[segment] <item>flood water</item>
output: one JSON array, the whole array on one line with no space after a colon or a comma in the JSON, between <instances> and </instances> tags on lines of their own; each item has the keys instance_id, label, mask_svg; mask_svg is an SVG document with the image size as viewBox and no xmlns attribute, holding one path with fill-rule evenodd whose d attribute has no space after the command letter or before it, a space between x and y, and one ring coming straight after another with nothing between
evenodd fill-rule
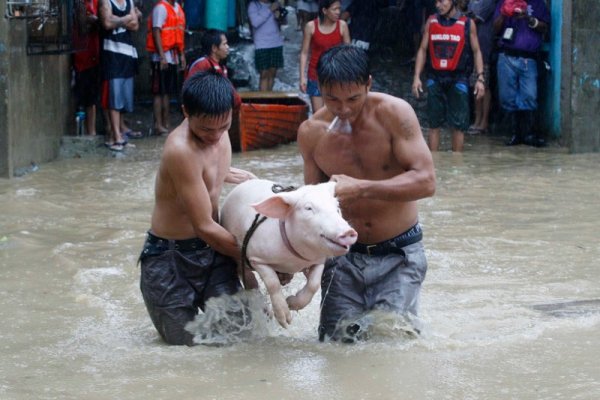
<instances>
[{"instance_id":1,"label":"flood water","mask_svg":"<svg viewBox=\"0 0 600 400\"><path fill-rule=\"evenodd\" d=\"M434 155L439 185L435 197L420 202L421 221L424 227L429 269L422 293L421 314L425 328L419 340L383 335L363 344L347 345L317 342L318 298L296 315L288 331L271 322L266 336L225 347L173 347L162 344L149 319L138 288L139 268L135 266L153 206L153 183L163 139L155 137L136 142L138 148L125 157L62 160L43 165L36 173L0 183L0 318L1 324L0 399L299 399L312 398L351 399L597 399L600 392L600 283L597 184L600 180L600 154L570 155L560 149L507 148L487 137L472 138L463 156L445 152ZM234 165L286 184L302 184L302 163L295 143L274 149L234 155ZM296 276L286 293L298 288L303 280Z\"/></svg>"}]
</instances>

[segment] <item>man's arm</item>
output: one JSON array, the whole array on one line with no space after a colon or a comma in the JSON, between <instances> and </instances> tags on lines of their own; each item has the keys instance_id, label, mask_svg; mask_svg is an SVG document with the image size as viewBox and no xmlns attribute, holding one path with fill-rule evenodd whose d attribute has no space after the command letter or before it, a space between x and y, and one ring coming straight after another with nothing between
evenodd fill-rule
<instances>
[{"instance_id":1,"label":"man's arm","mask_svg":"<svg viewBox=\"0 0 600 400\"><path fill-rule=\"evenodd\" d=\"M391 133L392 139L392 152L397 162L401 165L405 172L385 180L365 180L357 179L344 175L332 175L331 180L337 182L336 189L336 195L341 203L350 202L355 199L372 199L388 201L400 201L404 202L413 201L432 196L435 191L435 173L431 153L424 140L418 120L414 111L408 103L398 99L392 104L388 104L380 111L378 117L384 129Z\"/></svg>"},{"instance_id":2,"label":"man's arm","mask_svg":"<svg viewBox=\"0 0 600 400\"><path fill-rule=\"evenodd\" d=\"M176 147L166 150L164 161L168 167L168 172L178 195L178 200L182 205L192 225L197 236L208 244L219 253L232 257L239 261L240 251L234 236L226 230L213 219L213 209L207 186L203 179L203 171L199 171L197 164L190 160L195 159L185 150L179 152Z\"/></svg>"},{"instance_id":3,"label":"man's arm","mask_svg":"<svg viewBox=\"0 0 600 400\"><path fill-rule=\"evenodd\" d=\"M422 39L416 55L415 66L415 70L412 87L412 94L418 99L423 91L422 84L420 76L423 71L425 65L427 54L427 50L429 38L429 27L430 23L428 19L425 25L423 32Z\"/></svg>"},{"instance_id":4,"label":"man's arm","mask_svg":"<svg viewBox=\"0 0 600 400\"><path fill-rule=\"evenodd\" d=\"M129 23L133 22L134 16L130 14L120 17L113 15L110 0L100 0L100 9L99 7L100 15L100 21L104 29L109 30L113 30L119 28L125 28Z\"/></svg>"},{"instance_id":5,"label":"man's arm","mask_svg":"<svg viewBox=\"0 0 600 400\"><path fill-rule=\"evenodd\" d=\"M477 79L475 85L474 93L477 99L483 98L485 92L484 77L484 69L482 56L478 39L477 32L477 28L475 22L470 18L470 43L473 53L475 70L477 74Z\"/></svg>"},{"instance_id":6,"label":"man's arm","mask_svg":"<svg viewBox=\"0 0 600 400\"><path fill-rule=\"evenodd\" d=\"M163 5L159 3L154 8L152 12L152 36L157 54L159 55L160 61L160 69L167 69L167 62L166 58L162 44L162 40L161 36L162 28L166 20L167 12Z\"/></svg>"}]
</instances>

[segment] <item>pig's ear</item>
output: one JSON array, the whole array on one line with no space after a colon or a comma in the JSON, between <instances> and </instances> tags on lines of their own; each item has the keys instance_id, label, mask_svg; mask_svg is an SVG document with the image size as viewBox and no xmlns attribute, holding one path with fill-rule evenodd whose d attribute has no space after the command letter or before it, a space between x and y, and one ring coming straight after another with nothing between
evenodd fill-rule
<instances>
[{"instance_id":1,"label":"pig's ear","mask_svg":"<svg viewBox=\"0 0 600 400\"><path fill-rule=\"evenodd\" d=\"M322 184L328 189L328 191L332 194L330 195L335 196L335 190L336 182L334 181L330 181Z\"/></svg>"},{"instance_id":2,"label":"pig's ear","mask_svg":"<svg viewBox=\"0 0 600 400\"><path fill-rule=\"evenodd\" d=\"M259 213L271 218L284 219L291 207L285 200L283 197L284 196L276 195L268 198L259 203L253 204L252 207Z\"/></svg>"}]
</instances>

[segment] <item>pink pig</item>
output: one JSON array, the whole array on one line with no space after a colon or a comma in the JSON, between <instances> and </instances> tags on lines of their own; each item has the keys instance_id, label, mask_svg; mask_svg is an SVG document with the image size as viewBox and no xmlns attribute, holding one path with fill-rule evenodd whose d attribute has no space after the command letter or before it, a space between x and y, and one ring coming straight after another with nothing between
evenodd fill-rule
<instances>
[{"instance_id":1,"label":"pink pig","mask_svg":"<svg viewBox=\"0 0 600 400\"><path fill-rule=\"evenodd\" d=\"M235 236L241 249L247 233L254 221L257 213L267 218L255 230L248 241L246 254L252 267L262 279L270 296L275 317L282 327L286 328L292 319L290 310L300 310L309 303L320 286L322 274L326 257L344 255L357 240L357 232L342 218L338 201L334 196L335 182L303 186L293 191L277 193L272 192L274 182L255 179L244 182L233 189L225 199L221 212L221 224ZM293 273L303 271L307 279L306 285L294 295L284 298L279 280L276 272Z\"/></svg>"}]
</instances>

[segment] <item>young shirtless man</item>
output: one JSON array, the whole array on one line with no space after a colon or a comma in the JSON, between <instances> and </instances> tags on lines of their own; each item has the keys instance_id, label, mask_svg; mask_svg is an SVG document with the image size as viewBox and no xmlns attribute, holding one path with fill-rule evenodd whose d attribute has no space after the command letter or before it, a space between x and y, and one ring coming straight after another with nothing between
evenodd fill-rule
<instances>
[{"instance_id":1,"label":"young shirtless man","mask_svg":"<svg viewBox=\"0 0 600 400\"><path fill-rule=\"evenodd\" d=\"M407 102L386 94L370 92L372 82L366 52L360 48L344 45L329 50L322 56L317 68L320 90L326 105L300 126L298 140L303 159L305 184L313 184L330 180L337 182L336 195L340 201L343 215L358 232L358 241L345 256L329 259L326 263L322 281L322 307L319 329L319 339L350 341L360 337L362 327L357 322L365 313L376 309L395 312L410 317L417 315L420 288L426 273L427 265L421 240L422 232L418 220L417 200L432 196L435 190L435 173L431 154L424 140L415 112ZM345 128L335 129L340 120Z\"/></svg>"},{"instance_id":2,"label":"young shirtless man","mask_svg":"<svg viewBox=\"0 0 600 400\"><path fill-rule=\"evenodd\" d=\"M233 89L228 79L214 71L196 73L185 82L182 93L182 108L185 119L168 137L165 143L155 185L155 203L149 232L141 256L141 276L140 285L145 304L156 328L166 343L193 345L193 336L185 330L185 325L193 319L208 298L237 292L241 287L236 270L236 260L241 256L235 238L220 225L218 211L219 199L224 183L239 183L255 177L251 173L231 167L231 146L228 133L231 122L231 113L233 102ZM249 279L254 278L250 272Z\"/></svg>"}]
</instances>

